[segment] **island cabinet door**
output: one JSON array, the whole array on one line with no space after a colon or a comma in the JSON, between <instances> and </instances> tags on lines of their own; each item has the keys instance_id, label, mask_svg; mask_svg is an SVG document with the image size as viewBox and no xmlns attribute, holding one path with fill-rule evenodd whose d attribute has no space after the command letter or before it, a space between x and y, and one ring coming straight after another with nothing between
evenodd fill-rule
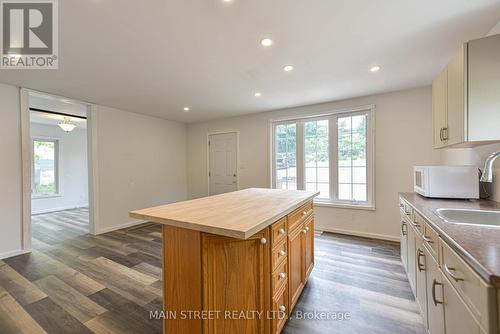
<instances>
[{"instance_id":1,"label":"island cabinet door","mask_svg":"<svg viewBox=\"0 0 500 334\"><path fill-rule=\"evenodd\" d=\"M314 216L311 216L309 220L305 224L305 282L308 278L313 269L314 265Z\"/></svg>"},{"instance_id":2,"label":"island cabinet door","mask_svg":"<svg viewBox=\"0 0 500 334\"><path fill-rule=\"evenodd\" d=\"M210 312L214 316L203 319L203 334L212 334L257 333L270 333L269 313L271 300L270 295L270 255L269 229L267 228L247 240L243 240L218 236L203 233L202 242L203 304L203 310Z\"/></svg>"},{"instance_id":3,"label":"island cabinet door","mask_svg":"<svg viewBox=\"0 0 500 334\"><path fill-rule=\"evenodd\" d=\"M288 249L289 253L288 257L289 265L289 310L292 311L303 289L305 282L305 232L305 227L303 223L301 223L294 228L289 234L288 243Z\"/></svg>"}]
</instances>

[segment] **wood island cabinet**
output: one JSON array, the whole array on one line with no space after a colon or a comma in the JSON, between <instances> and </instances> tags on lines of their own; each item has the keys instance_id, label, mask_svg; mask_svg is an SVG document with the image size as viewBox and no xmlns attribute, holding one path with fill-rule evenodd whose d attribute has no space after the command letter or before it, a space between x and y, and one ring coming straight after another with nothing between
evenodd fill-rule
<instances>
[{"instance_id":1,"label":"wood island cabinet","mask_svg":"<svg viewBox=\"0 0 500 334\"><path fill-rule=\"evenodd\" d=\"M132 212L130 216L164 224L163 231L164 312L169 316L164 318L164 334L233 334L237 333L280 334L300 295L314 266L314 216L312 199L316 196L317 192L275 190L271 189L249 189L236 192Z\"/></svg>"}]
</instances>

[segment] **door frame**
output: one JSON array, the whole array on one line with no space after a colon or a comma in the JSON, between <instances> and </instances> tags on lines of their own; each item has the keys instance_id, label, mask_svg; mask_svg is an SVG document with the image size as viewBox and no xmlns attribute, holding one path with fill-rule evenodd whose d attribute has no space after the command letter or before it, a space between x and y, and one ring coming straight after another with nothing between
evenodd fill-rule
<instances>
[{"instance_id":1,"label":"door frame","mask_svg":"<svg viewBox=\"0 0 500 334\"><path fill-rule=\"evenodd\" d=\"M31 130L30 117L29 93L40 93L61 98L65 98L60 96L25 88L20 88L19 92L20 104L21 138L22 174L22 249L24 253L31 252L32 248L32 208L31 204L32 168ZM87 140L88 188L89 214L89 233L95 236L98 223L98 207L97 174L97 149L96 106L90 103L73 99L69 99L82 104L87 105Z\"/></svg>"},{"instance_id":2,"label":"door frame","mask_svg":"<svg viewBox=\"0 0 500 334\"><path fill-rule=\"evenodd\" d=\"M207 152L207 164L206 168L207 184L207 192L208 196L211 196L210 191L210 147L209 143L210 139L210 136L217 135L234 133L236 136L236 190L240 190L239 185L240 184L239 179L239 167L240 163L239 158L240 157L239 150L239 142L240 130L223 130L219 131L207 132L206 142Z\"/></svg>"}]
</instances>

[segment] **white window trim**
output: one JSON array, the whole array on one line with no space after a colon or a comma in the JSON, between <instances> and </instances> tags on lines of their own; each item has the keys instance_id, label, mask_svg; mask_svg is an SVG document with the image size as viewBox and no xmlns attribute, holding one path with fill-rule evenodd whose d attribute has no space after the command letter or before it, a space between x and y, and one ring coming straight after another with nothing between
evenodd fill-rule
<instances>
[{"instance_id":1,"label":"white window trim","mask_svg":"<svg viewBox=\"0 0 500 334\"><path fill-rule=\"evenodd\" d=\"M60 167L59 163L60 157L60 138L52 137L47 137L39 136L31 138L31 154L32 160L31 164L32 175L34 175L34 141L40 141L55 142L55 156L54 163L56 188L56 192L52 194L40 195L32 193L31 197L33 200L53 198L62 197L61 193L60 184ZM31 179L31 186L34 190L34 178Z\"/></svg>"},{"instance_id":2,"label":"white window trim","mask_svg":"<svg viewBox=\"0 0 500 334\"><path fill-rule=\"evenodd\" d=\"M297 138L303 138L303 125L305 121L309 121L317 119L335 118L363 113L367 114L367 202L343 201L337 199L338 189L334 189L338 186L338 179L337 147L338 141L331 142L329 147L330 161L330 166L336 166L337 168L330 168L330 189L331 199L315 199L315 204L319 206L343 208L356 209L375 210L375 123L375 105L368 105L332 111L326 113L269 120L270 150L270 183L272 188L276 187L275 154L275 127L280 124L297 123ZM297 189L304 189L304 175L305 168L303 140L297 140L296 146L297 148L296 156L297 166ZM337 126L336 122L329 122L329 137L337 138Z\"/></svg>"}]
</instances>

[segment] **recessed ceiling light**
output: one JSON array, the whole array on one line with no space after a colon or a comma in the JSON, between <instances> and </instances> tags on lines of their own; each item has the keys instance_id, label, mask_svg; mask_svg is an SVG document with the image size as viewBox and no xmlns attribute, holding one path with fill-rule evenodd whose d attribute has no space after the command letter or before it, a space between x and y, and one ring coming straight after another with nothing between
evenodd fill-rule
<instances>
[{"instance_id":1,"label":"recessed ceiling light","mask_svg":"<svg viewBox=\"0 0 500 334\"><path fill-rule=\"evenodd\" d=\"M287 65L283 67L283 70L287 72L289 72L293 70L295 68L291 65Z\"/></svg>"},{"instance_id":2,"label":"recessed ceiling light","mask_svg":"<svg viewBox=\"0 0 500 334\"><path fill-rule=\"evenodd\" d=\"M184 112L189 112L190 110L190 108L189 107L185 107L183 108Z\"/></svg>"},{"instance_id":3,"label":"recessed ceiling light","mask_svg":"<svg viewBox=\"0 0 500 334\"><path fill-rule=\"evenodd\" d=\"M261 92L255 92L254 96L257 97L261 97L262 96Z\"/></svg>"},{"instance_id":4,"label":"recessed ceiling light","mask_svg":"<svg viewBox=\"0 0 500 334\"><path fill-rule=\"evenodd\" d=\"M222 0L227 3L233 2L232 1L232 0Z\"/></svg>"},{"instance_id":5,"label":"recessed ceiling light","mask_svg":"<svg viewBox=\"0 0 500 334\"><path fill-rule=\"evenodd\" d=\"M261 45L265 47L271 46L273 43L273 41L272 40L268 38L265 38L261 40Z\"/></svg>"},{"instance_id":6,"label":"recessed ceiling light","mask_svg":"<svg viewBox=\"0 0 500 334\"><path fill-rule=\"evenodd\" d=\"M373 65L370 69L371 72L376 72L380 70L381 68L380 66L376 65L374 67Z\"/></svg>"}]
</instances>

